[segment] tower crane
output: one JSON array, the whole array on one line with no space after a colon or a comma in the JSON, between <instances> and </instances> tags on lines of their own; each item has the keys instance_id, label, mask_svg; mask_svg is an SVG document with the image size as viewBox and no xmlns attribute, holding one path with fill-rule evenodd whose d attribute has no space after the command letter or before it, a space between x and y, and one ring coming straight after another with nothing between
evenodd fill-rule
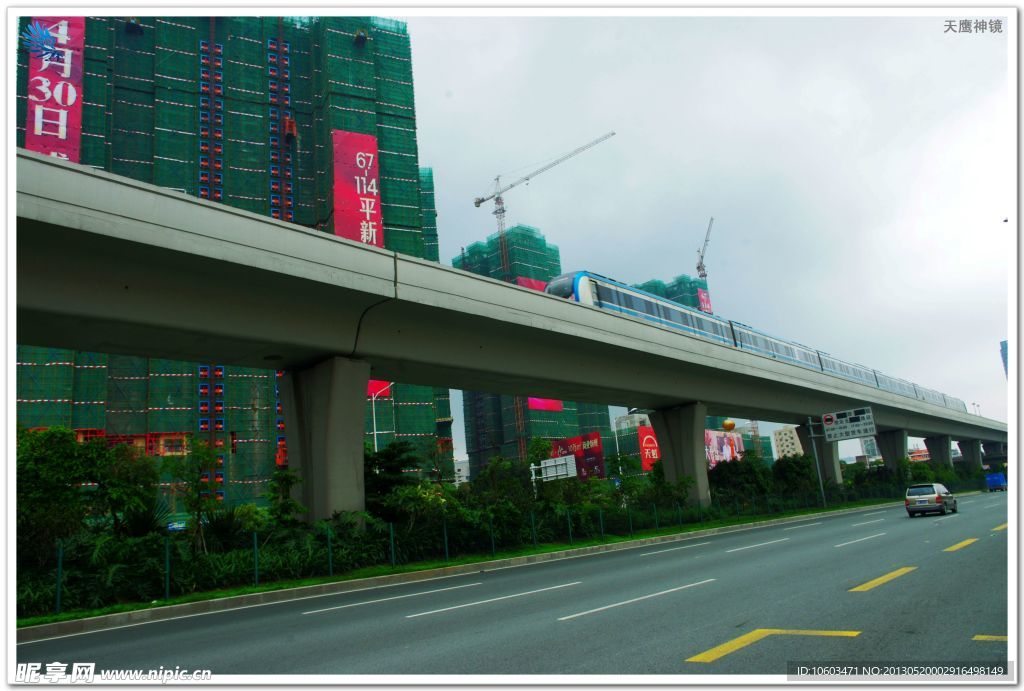
<instances>
[{"instance_id":1,"label":"tower crane","mask_svg":"<svg viewBox=\"0 0 1024 691\"><path fill-rule=\"evenodd\" d=\"M616 134L612 131L551 161L540 168L504 186L501 185L501 175L495 177L495 183L494 192L487 196L474 198L474 206L479 208L484 202L494 199L495 207L493 213L497 219L498 232L502 266L502 281L511 282L512 278L510 269L505 232L505 208L503 194L513 188L562 163L608 139Z\"/></svg>"},{"instance_id":2,"label":"tower crane","mask_svg":"<svg viewBox=\"0 0 1024 691\"><path fill-rule=\"evenodd\" d=\"M498 235L501 263L501 281L512 282L512 277L505 231L505 210L503 194L509 190L525 182L614 136L616 132L612 131L559 157L513 182L502 187L500 174L494 178L494 192L488 196L474 198L474 206L478 208L487 201L494 199L495 205L493 213L497 219ZM525 461L527 454L526 424L524 410L528 402L521 396L514 396L513 405L519 458Z\"/></svg>"},{"instance_id":3,"label":"tower crane","mask_svg":"<svg viewBox=\"0 0 1024 691\"><path fill-rule=\"evenodd\" d=\"M698 249L698 260L696 268L698 275L701 279L707 279L707 271L704 262L704 257L710 240L713 221L713 217L711 217L704 242L702 247Z\"/></svg>"}]
</instances>

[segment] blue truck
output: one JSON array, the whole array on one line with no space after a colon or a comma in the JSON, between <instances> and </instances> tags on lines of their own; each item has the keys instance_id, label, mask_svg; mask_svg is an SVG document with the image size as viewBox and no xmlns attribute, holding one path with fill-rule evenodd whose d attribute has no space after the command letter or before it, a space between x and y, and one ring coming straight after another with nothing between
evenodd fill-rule
<instances>
[{"instance_id":1,"label":"blue truck","mask_svg":"<svg viewBox=\"0 0 1024 691\"><path fill-rule=\"evenodd\" d=\"M986 477L987 488L989 492L998 491L1007 491L1007 481L1004 473L988 473Z\"/></svg>"}]
</instances>

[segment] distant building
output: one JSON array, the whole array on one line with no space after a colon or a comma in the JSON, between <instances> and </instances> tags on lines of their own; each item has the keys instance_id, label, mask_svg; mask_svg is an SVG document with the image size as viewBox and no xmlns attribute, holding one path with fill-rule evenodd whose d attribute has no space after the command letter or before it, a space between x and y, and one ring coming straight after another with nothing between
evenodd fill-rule
<instances>
[{"instance_id":1,"label":"distant building","mask_svg":"<svg viewBox=\"0 0 1024 691\"><path fill-rule=\"evenodd\" d=\"M763 459L770 463L774 461L775 457L773 454L772 437L760 434L755 438L751 425L737 426L735 432L741 436L744 450L748 452L752 451L756 453Z\"/></svg>"},{"instance_id":2,"label":"distant building","mask_svg":"<svg viewBox=\"0 0 1024 691\"><path fill-rule=\"evenodd\" d=\"M459 485L469 480L469 459L456 459L454 462L454 484Z\"/></svg>"},{"instance_id":3,"label":"distant building","mask_svg":"<svg viewBox=\"0 0 1024 691\"><path fill-rule=\"evenodd\" d=\"M915 448L908 450L908 457L911 462L925 462L930 460L930 455L927 449Z\"/></svg>"},{"instance_id":4,"label":"distant building","mask_svg":"<svg viewBox=\"0 0 1024 691\"><path fill-rule=\"evenodd\" d=\"M639 459L641 455L639 436L639 428L643 426L650 426L650 421L648 415L641 413L632 413L615 418L613 431L615 441L614 452L621 456L630 457ZM606 452L611 452L611 449L606 449Z\"/></svg>"},{"instance_id":5,"label":"distant building","mask_svg":"<svg viewBox=\"0 0 1024 691\"><path fill-rule=\"evenodd\" d=\"M470 480L474 478L493 456L525 459L530 439L535 438L556 440L599 431L602 439L602 449L605 454L615 451L607 405L553 400L531 397L528 391L515 396L465 391L463 397ZM539 229L525 225L514 225L502 234L494 233L481 242L472 243L453 259L453 267L480 275L512 283L526 288L543 291L548 281L561 273L560 253L557 246L548 243Z\"/></svg>"},{"instance_id":6,"label":"distant building","mask_svg":"<svg viewBox=\"0 0 1024 691\"><path fill-rule=\"evenodd\" d=\"M775 430L772 434L776 453L778 458L789 456L799 456L803 454L803 450L795 427L790 426Z\"/></svg>"},{"instance_id":7,"label":"distant building","mask_svg":"<svg viewBox=\"0 0 1024 691\"><path fill-rule=\"evenodd\" d=\"M860 439L862 454L868 458L876 458L881 456L881 454L876 439L873 437L864 437Z\"/></svg>"},{"instance_id":8,"label":"distant building","mask_svg":"<svg viewBox=\"0 0 1024 691\"><path fill-rule=\"evenodd\" d=\"M1000 341L1000 350L1002 361L1004 368L1004 375L1008 377L1008 340Z\"/></svg>"}]
</instances>

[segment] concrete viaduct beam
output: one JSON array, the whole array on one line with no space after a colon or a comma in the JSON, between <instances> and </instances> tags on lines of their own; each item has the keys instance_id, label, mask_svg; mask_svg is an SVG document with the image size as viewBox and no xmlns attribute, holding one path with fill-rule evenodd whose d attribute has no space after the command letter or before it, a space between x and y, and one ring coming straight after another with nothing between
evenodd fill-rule
<instances>
[{"instance_id":1,"label":"concrete viaduct beam","mask_svg":"<svg viewBox=\"0 0 1024 691\"><path fill-rule=\"evenodd\" d=\"M365 507L363 468L366 393L370 372L370 363L339 357L333 357L305 369L285 372L279 388L285 419L290 467L300 475L302 482L298 489L301 500L308 510L307 521L329 518L334 511L362 511Z\"/></svg>"},{"instance_id":2,"label":"concrete viaduct beam","mask_svg":"<svg viewBox=\"0 0 1024 691\"><path fill-rule=\"evenodd\" d=\"M690 490L689 499L691 503L707 506L711 503L707 472L707 462L704 443L705 420L707 413L707 406L703 403L697 402L689 405L655 410L649 416L660 446L665 477L668 482L675 482L685 476L691 477L696 481Z\"/></svg>"},{"instance_id":3,"label":"concrete viaduct beam","mask_svg":"<svg viewBox=\"0 0 1024 691\"><path fill-rule=\"evenodd\" d=\"M824 484L842 484L843 480L838 451L838 442L826 442L823 437L811 437L807 425L803 424L796 427L798 438L805 453L809 453L813 456L816 449L818 462L820 466L821 478Z\"/></svg>"}]
</instances>

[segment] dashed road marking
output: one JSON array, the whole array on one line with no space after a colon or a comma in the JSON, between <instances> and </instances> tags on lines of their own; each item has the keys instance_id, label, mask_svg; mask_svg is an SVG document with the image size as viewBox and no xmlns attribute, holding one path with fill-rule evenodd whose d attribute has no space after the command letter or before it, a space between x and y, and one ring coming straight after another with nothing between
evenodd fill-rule
<instances>
[{"instance_id":1,"label":"dashed road marking","mask_svg":"<svg viewBox=\"0 0 1024 691\"><path fill-rule=\"evenodd\" d=\"M918 567L903 567L901 568L850 589L849 592L865 592L897 578L911 572Z\"/></svg>"},{"instance_id":2,"label":"dashed road marking","mask_svg":"<svg viewBox=\"0 0 1024 691\"><path fill-rule=\"evenodd\" d=\"M712 582L714 578L678 587L639 597L574 614L558 618L558 621L564 621L613 608L682 590Z\"/></svg>"},{"instance_id":3,"label":"dashed road marking","mask_svg":"<svg viewBox=\"0 0 1024 691\"><path fill-rule=\"evenodd\" d=\"M885 535L886 533L877 534L835 545L833 546L837 548L846 546L852 544L875 538L881 536Z\"/></svg>"},{"instance_id":4,"label":"dashed road marking","mask_svg":"<svg viewBox=\"0 0 1024 691\"><path fill-rule=\"evenodd\" d=\"M1008 641L1008 636L990 635L975 635L971 640L978 641L999 641L1003 642Z\"/></svg>"},{"instance_id":5,"label":"dashed road marking","mask_svg":"<svg viewBox=\"0 0 1024 691\"><path fill-rule=\"evenodd\" d=\"M692 544L676 547L653 551L640 554L639 556L645 556L667 552L685 549L711 544L710 542L701 542L703 543Z\"/></svg>"},{"instance_id":6,"label":"dashed road marking","mask_svg":"<svg viewBox=\"0 0 1024 691\"><path fill-rule=\"evenodd\" d=\"M853 523L851 527L856 527L873 523L884 521L886 519L875 519L870 521L854 524Z\"/></svg>"},{"instance_id":7,"label":"dashed road marking","mask_svg":"<svg viewBox=\"0 0 1024 691\"><path fill-rule=\"evenodd\" d=\"M812 526L821 525L821 522L812 523L801 525L785 528L783 528L783 531L793 530Z\"/></svg>"},{"instance_id":8,"label":"dashed road marking","mask_svg":"<svg viewBox=\"0 0 1024 691\"><path fill-rule=\"evenodd\" d=\"M1007 523L1004 523L992 529L992 531L1001 531L1007 529L1008 525Z\"/></svg>"},{"instance_id":9,"label":"dashed road marking","mask_svg":"<svg viewBox=\"0 0 1024 691\"><path fill-rule=\"evenodd\" d=\"M957 551L977 542L977 538L971 538L962 541L943 550L943 551L948 552L952 552Z\"/></svg>"},{"instance_id":10,"label":"dashed road marking","mask_svg":"<svg viewBox=\"0 0 1024 691\"><path fill-rule=\"evenodd\" d=\"M582 583L578 581L565 584L504 596L454 606L410 615L405 618L412 618L450 611L467 607L499 601L528 595L553 590L573 586Z\"/></svg>"},{"instance_id":11,"label":"dashed road marking","mask_svg":"<svg viewBox=\"0 0 1024 691\"><path fill-rule=\"evenodd\" d=\"M781 539L745 546L743 547L726 550L726 553L729 553L764 546L784 541L789 540L789 538L781 538Z\"/></svg>"},{"instance_id":12,"label":"dashed road marking","mask_svg":"<svg viewBox=\"0 0 1024 691\"><path fill-rule=\"evenodd\" d=\"M319 613L334 610L354 607L358 606L383 602L436 593L469 587L482 585L481 582L450 587L384 598L368 601L353 603L303 612L304 615Z\"/></svg>"}]
</instances>

